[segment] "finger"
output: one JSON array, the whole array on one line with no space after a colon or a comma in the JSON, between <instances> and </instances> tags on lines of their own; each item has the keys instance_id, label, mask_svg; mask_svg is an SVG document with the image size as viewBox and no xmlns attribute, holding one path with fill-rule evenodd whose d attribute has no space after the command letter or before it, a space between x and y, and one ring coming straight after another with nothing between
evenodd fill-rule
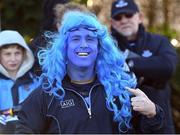
<instances>
[{"instance_id":1,"label":"finger","mask_svg":"<svg viewBox=\"0 0 180 135\"><path fill-rule=\"evenodd\" d=\"M145 108L143 107L145 107L145 103L140 101L134 101L136 102L131 102L132 107L133 106L137 106Z\"/></svg>"},{"instance_id":2,"label":"finger","mask_svg":"<svg viewBox=\"0 0 180 135\"><path fill-rule=\"evenodd\" d=\"M133 110L135 111L142 112L143 111L142 107L138 106L133 106Z\"/></svg>"},{"instance_id":3,"label":"finger","mask_svg":"<svg viewBox=\"0 0 180 135\"><path fill-rule=\"evenodd\" d=\"M131 103L131 104L133 108L133 110L141 112L145 111L144 108L145 110L145 105L141 102L135 102Z\"/></svg>"},{"instance_id":4,"label":"finger","mask_svg":"<svg viewBox=\"0 0 180 135\"><path fill-rule=\"evenodd\" d=\"M136 106L131 107L134 109L132 110L139 112L144 115L147 115L148 113L149 112L145 111L144 110L142 107Z\"/></svg>"},{"instance_id":5,"label":"finger","mask_svg":"<svg viewBox=\"0 0 180 135\"><path fill-rule=\"evenodd\" d=\"M136 96L144 96L145 95L144 92L143 92L139 89L134 89L127 87L125 87L130 93Z\"/></svg>"},{"instance_id":6,"label":"finger","mask_svg":"<svg viewBox=\"0 0 180 135\"><path fill-rule=\"evenodd\" d=\"M145 98L141 96L136 96L138 97L133 97L131 98L131 102L146 102L146 99Z\"/></svg>"}]
</instances>

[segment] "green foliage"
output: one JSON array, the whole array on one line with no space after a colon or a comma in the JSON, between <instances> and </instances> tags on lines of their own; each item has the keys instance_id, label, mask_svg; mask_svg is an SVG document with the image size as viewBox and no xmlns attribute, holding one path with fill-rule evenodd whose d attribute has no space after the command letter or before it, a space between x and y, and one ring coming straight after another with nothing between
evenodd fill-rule
<instances>
[{"instance_id":1,"label":"green foliage","mask_svg":"<svg viewBox=\"0 0 180 135\"><path fill-rule=\"evenodd\" d=\"M179 57L179 64L178 62L176 73L175 72L174 76L172 80L172 83L176 90L178 90L179 94L180 92L180 48L177 48L177 52Z\"/></svg>"},{"instance_id":2,"label":"green foliage","mask_svg":"<svg viewBox=\"0 0 180 135\"><path fill-rule=\"evenodd\" d=\"M163 25L151 28L148 30L152 32L152 33L156 33L164 35L170 39L177 38L178 34L177 31L176 31L169 27L171 26L169 24L165 24Z\"/></svg>"},{"instance_id":3,"label":"green foliage","mask_svg":"<svg viewBox=\"0 0 180 135\"><path fill-rule=\"evenodd\" d=\"M1 28L4 29L10 29L19 31L22 35L29 37L29 38L36 34L39 30L39 24L41 16L41 0L35 0L37 1L31 0L3 0L0 5L1 5L2 14L1 15Z\"/></svg>"},{"instance_id":4,"label":"green foliage","mask_svg":"<svg viewBox=\"0 0 180 135\"><path fill-rule=\"evenodd\" d=\"M81 4L85 4L86 5L88 0L73 0L73 1Z\"/></svg>"},{"instance_id":5,"label":"green foliage","mask_svg":"<svg viewBox=\"0 0 180 135\"><path fill-rule=\"evenodd\" d=\"M42 4L43 0L0 0L0 7L1 13L0 11L1 25L1 29L3 30L7 29L16 30L20 32L25 38L28 43L29 41L29 40L35 36L36 36L39 31L40 26L40 22L42 18ZM73 0L73 1L78 3L85 4L87 3L87 0Z\"/></svg>"}]
</instances>

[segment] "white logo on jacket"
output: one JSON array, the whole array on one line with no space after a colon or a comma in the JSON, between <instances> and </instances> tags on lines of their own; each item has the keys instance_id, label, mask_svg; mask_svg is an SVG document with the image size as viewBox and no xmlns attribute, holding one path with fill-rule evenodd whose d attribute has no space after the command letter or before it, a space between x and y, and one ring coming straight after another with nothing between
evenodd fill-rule
<instances>
[{"instance_id":1,"label":"white logo on jacket","mask_svg":"<svg viewBox=\"0 0 180 135\"><path fill-rule=\"evenodd\" d=\"M60 101L60 104L61 108L66 108L70 107L75 106L74 101L73 99L68 99L70 100Z\"/></svg>"},{"instance_id":2,"label":"white logo on jacket","mask_svg":"<svg viewBox=\"0 0 180 135\"><path fill-rule=\"evenodd\" d=\"M144 50L142 54L142 56L147 58L148 57L152 56L152 52L149 50Z\"/></svg>"}]
</instances>

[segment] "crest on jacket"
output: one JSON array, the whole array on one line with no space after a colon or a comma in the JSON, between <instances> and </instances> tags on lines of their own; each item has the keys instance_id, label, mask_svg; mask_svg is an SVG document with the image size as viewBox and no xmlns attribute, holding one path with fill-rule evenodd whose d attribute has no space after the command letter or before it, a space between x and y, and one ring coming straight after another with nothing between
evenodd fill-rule
<instances>
[{"instance_id":1,"label":"crest on jacket","mask_svg":"<svg viewBox=\"0 0 180 135\"><path fill-rule=\"evenodd\" d=\"M152 56L152 52L149 50L144 50L142 54L142 56L147 58L148 57Z\"/></svg>"}]
</instances>

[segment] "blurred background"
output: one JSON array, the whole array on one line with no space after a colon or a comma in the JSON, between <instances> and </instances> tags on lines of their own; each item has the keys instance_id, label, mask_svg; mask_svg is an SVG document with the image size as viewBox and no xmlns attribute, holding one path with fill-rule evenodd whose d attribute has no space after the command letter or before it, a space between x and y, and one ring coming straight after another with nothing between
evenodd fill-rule
<instances>
[{"instance_id":1,"label":"blurred background","mask_svg":"<svg viewBox=\"0 0 180 135\"><path fill-rule=\"evenodd\" d=\"M172 44L176 49L178 53L179 61L180 61L180 4L180 0L135 0L140 7L140 9L144 15L145 18L144 23L146 27L149 31L162 34L168 37ZM19 31L24 37L29 44L31 39L36 36L40 30L40 25L42 18L42 6L43 0L0 0L0 31L6 29L11 29ZM86 5L90 10L96 14L101 21L109 27L110 18L110 14L111 4L113 0L71 0L73 1L82 4ZM180 75L180 62L177 67L177 70L171 81L172 91L172 98L173 116L175 124L176 129L176 133L180 133Z\"/></svg>"}]
</instances>

